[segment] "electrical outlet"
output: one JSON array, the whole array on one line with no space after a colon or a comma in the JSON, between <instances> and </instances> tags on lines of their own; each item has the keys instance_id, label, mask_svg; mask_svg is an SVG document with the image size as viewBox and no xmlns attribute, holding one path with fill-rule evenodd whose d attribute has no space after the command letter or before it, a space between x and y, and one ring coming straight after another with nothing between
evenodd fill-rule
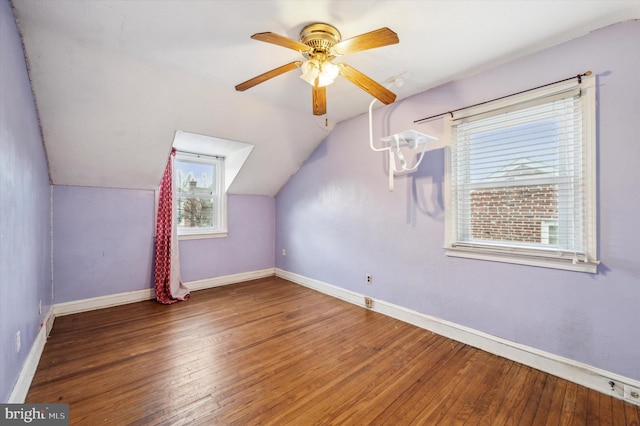
<instances>
[{"instance_id":1,"label":"electrical outlet","mask_svg":"<svg viewBox=\"0 0 640 426\"><path fill-rule=\"evenodd\" d=\"M16 333L16 353L20 352L21 346L21 332L18 330Z\"/></svg>"},{"instance_id":2,"label":"electrical outlet","mask_svg":"<svg viewBox=\"0 0 640 426\"><path fill-rule=\"evenodd\" d=\"M38 314L41 315L42 315L42 300L40 300L38 306Z\"/></svg>"},{"instance_id":3,"label":"electrical outlet","mask_svg":"<svg viewBox=\"0 0 640 426\"><path fill-rule=\"evenodd\" d=\"M371 274L367 274L366 277L366 282L369 284L373 283L372 282L372 276Z\"/></svg>"},{"instance_id":4,"label":"electrical outlet","mask_svg":"<svg viewBox=\"0 0 640 426\"><path fill-rule=\"evenodd\" d=\"M286 249L283 248L282 251L282 256L286 256Z\"/></svg>"},{"instance_id":5,"label":"electrical outlet","mask_svg":"<svg viewBox=\"0 0 640 426\"><path fill-rule=\"evenodd\" d=\"M371 309L373 308L373 299L369 298L370 297L365 297L364 299L365 307Z\"/></svg>"},{"instance_id":6,"label":"electrical outlet","mask_svg":"<svg viewBox=\"0 0 640 426\"><path fill-rule=\"evenodd\" d=\"M636 388L629 385L624 384L623 386L624 394L624 399L634 403L640 405L640 388Z\"/></svg>"}]
</instances>

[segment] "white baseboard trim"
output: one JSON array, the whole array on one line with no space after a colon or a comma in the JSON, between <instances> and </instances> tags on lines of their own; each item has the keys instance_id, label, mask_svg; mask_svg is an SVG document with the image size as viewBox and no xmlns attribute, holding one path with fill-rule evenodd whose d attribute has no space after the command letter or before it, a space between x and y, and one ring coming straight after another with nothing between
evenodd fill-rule
<instances>
[{"instance_id":1,"label":"white baseboard trim","mask_svg":"<svg viewBox=\"0 0 640 426\"><path fill-rule=\"evenodd\" d=\"M17 381L7 402L10 403L20 404L24 403L31 384L36 372L48 335L48 324L53 324L54 312L52 306L47 313L40 329L26 359Z\"/></svg>"},{"instance_id":2,"label":"white baseboard trim","mask_svg":"<svg viewBox=\"0 0 640 426\"><path fill-rule=\"evenodd\" d=\"M241 273L206 279L188 282L184 283L188 288L193 291L201 290L221 286L267 277L274 276L275 274L275 268L269 268L263 270Z\"/></svg>"},{"instance_id":3,"label":"white baseboard trim","mask_svg":"<svg viewBox=\"0 0 640 426\"><path fill-rule=\"evenodd\" d=\"M628 402L640 405L640 401L624 398L624 385L640 389L640 381L626 377L528 346L513 342L473 329L408 309L382 300L373 299L373 306L372 310L465 344L481 349L485 351L517 362ZM275 272L276 276L365 308L364 295L313 279L276 268ZM610 382L615 383L611 387Z\"/></svg>"},{"instance_id":4,"label":"white baseboard trim","mask_svg":"<svg viewBox=\"0 0 640 426\"><path fill-rule=\"evenodd\" d=\"M145 289L130 292L120 293L97 297L56 304L54 306L54 314L56 317L83 312L132 303L148 300L155 298L155 294L153 289Z\"/></svg>"},{"instance_id":5,"label":"white baseboard trim","mask_svg":"<svg viewBox=\"0 0 640 426\"><path fill-rule=\"evenodd\" d=\"M145 289L135 291L120 293L80 300L55 304L54 307L54 314L56 317L93 310L149 300L154 299L155 295L154 289ZM236 274L183 283L191 290L194 291L256 279L275 275L275 268L269 268L267 269Z\"/></svg>"}]
</instances>

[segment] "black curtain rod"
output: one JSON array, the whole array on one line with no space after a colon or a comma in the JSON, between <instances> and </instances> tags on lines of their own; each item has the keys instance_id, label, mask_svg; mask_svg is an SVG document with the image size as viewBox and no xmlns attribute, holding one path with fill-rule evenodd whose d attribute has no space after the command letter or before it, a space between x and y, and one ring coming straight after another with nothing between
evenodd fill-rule
<instances>
[{"instance_id":1,"label":"black curtain rod","mask_svg":"<svg viewBox=\"0 0 640 426\"><path fill-rule=\"evenodd\" d=\"M585 73L546 84L529 89L518 92L475 104L460 108L448 111L421 119L415 120L413 124L421 124L422 122L449 114L453 117L453 113L470 108L482 105L499 100L531 91L539 89L556 84L571 80L577 78L579 83L583 82L582 81L582 77L589 76L593 73L590 71L586 71Z\"/></svg>"},{"instance_id":2,"label":"black curtain rod","mask_svg":"<svg viewBox=\"0 0 640 426\"><path fill-rule=\"evenodd\" d=\"M172 147L172 151L177 153L181 153L193 155L219 159L225 159L225 157L224 156L216 155L206 154L199 152L188 151L182 150Z\"/></svg>"}]
</instances>

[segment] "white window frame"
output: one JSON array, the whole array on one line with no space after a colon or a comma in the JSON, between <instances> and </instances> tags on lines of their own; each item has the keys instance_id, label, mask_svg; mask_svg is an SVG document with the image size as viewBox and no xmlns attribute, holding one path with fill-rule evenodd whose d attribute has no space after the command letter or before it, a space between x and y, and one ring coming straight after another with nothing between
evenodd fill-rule
<instances>
[{"instance_id":1,"label":"white window frame","mask_svg":"<svg viewBox=\"0 0 640 426\"><path fill-rule=\"evenodd\" d=\"M450 256L552 268L591 273L597 273L597 255L596 144L596 93L595 76L583 77L580 84L577 79L549 86L460 111L446 116L444 120L445 158L445 178L444 182L445 202L445 255ZM456 233L457 227L452 213L451 162L451 151L452 129L456 121L464 117L477 116L506 108L518 109L519 104L533 101L577 88L579 87L582 105L583 161L584 166L583 177L585 185L584 194L584 218L585 252L580 255L518 247L516 243L507 247L493 247L489 244L471 244L458 241Z\"/></svg>"},{"instance_id":2,"label":"white window frame","mask_svg":"<svg viewBox=\"0 0 640 426\"><path fill-rule=\"evenodd\" d=\"M227 228L227 204L224 180L225 173L224 172L224 158L198 154L176 151L175 161L185 161L215 165L216 175L215 180L216 184L215 191L211 198L217 200L213 204L217 206L216 216L218 220L214 227L182 228L178 226L177 228L179 240L183 240L209 238L220 238L227 237L228 233ZM178 196L178 188L175 188L175 193L176 201L175 206L177 219L178 214L177 210L178 206L177 200Z\"/></svg>"}]
</instances>

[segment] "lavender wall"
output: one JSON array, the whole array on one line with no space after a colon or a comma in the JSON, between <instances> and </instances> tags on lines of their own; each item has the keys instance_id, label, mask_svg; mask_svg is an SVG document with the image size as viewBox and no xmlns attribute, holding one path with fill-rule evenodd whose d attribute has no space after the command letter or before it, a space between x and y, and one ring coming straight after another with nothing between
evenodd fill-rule
<instances>
[{"instance_id":1,"label":"lavender wall","mask_svg":"<svg viewBox=\"0 0 640 426\"><path fill-rule=\"evenodd\" d=\"M155 196L153 191L65 186L54 186L53 201L54 256L54 279L55 303L59 303L152 288L154 248L153 244ZM180 241L181 273L185 282L265 269L274 267L275 201L272 197L232 195L228 197L228 216L229 234L227 238Z\"/></svg>"},{"instance_id":2,"label":"lavender wall","mask_svg":"<svg viewBox=\"0 0 640 426\"><path fill-rule=\"evenodd\" d=\"M50 188L47 164L20 38L9 1L0 0L0 402L7 402L51 302L50 287ZM21 351L16 353L16 331L21 333ZM38 313L38 301L42 301L43 315Z\"/></svg>"},{"instance_id":3,"label":"lavender wall","mask_svg":"<svg viewBox=\"0 0 640 426\"><path fill-rule=\"evenodd\" d=\"M152 288L152 274L155 196L154 191L66 186L54 186L53 197L53 233L54 283L55 303L65 302L144 289Z\"/></svg>"},{"instance_id":4,"label":"lavender wall","mask_svg":"<svg viewBox=\"0 0 640 426\"><path fill-rule=\"evenodd\" d=\"M375 111L375 139L412 128L438 136L442 134L442 120L436 120L426 125L413 125L414 120L551 82L589 70L597 75L599 103L598 141L600 269L597 275L476 260L446 257L442 248L444 241L443 194L444 150L429 151L420 169L410 176L397 178L395 192L388 192L384 155L368 149L368 116L361 116L339 124L276 197L276 252L286 247L286 257L277 254L276 267L313 278L516 342L640 380L640 332L637 323L640 301L640 263L637 251L639 226L640 194L636 187L640 179L640 135L636 125L640 112L640 85L637 77L640 66L640 21L622 23L468 78L448 84ZM365 274L373 274L373 285L365 284Z\"/></svg>"},{"instance_id":5,"label":"lavender wall","mask_svg":"<svg viewBox=\"0 0 640 426\"><path fill-rule=\"evenodd\" d=\"M263 196L231 195L228 198L228 238L190 240L180 241L180 249L181 271L183 280L187 282L222 276L273 268L275 260L274 250L275 228L275 198Z\"/></svg>"}]
</instances>

